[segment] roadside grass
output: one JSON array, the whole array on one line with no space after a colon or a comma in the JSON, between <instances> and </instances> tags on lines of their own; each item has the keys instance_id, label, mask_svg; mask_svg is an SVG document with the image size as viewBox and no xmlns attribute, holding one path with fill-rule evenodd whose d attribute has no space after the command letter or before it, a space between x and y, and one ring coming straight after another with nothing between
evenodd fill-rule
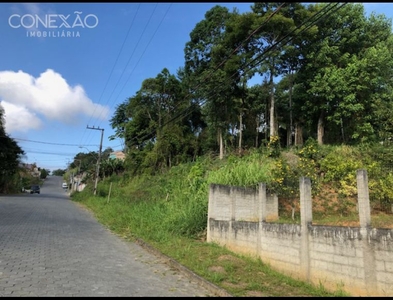
<instances>
[{"instance_id":1,"label":"roadside grass","mask_svg":"<svg viewBox=\"0 0 393 300\"><path fill-rule=\"evenodd\" d=\"M132 242L141 239L162 253L174 259L181 264L208 281L224 289L232 295L237 297L280 296L348 296L339 288L335 292L328 291L321 285L316 286L290 277L275 271L259 259L237 254L225 248L213 243L207 243L205 233L201 233L193 238L185 237L168 230L168 226L161 226L168 212L162 203L155 201L128 201L121 197L111 198L109 202L106 197L92 196L89 191L72 194L72 200L79 203L93 213L99 222L124 239Z\"/></svg>"},{"instance_id":2,"label":"roadside grass","mask_svg":"<svg viewBox=\"0 0 393 300\"><path fill-rule=\"evenodd\" d=\"M181 238L177 239L167 243L154 244L154 246L167 255L173 258L199 275L209 281L226 290L234 296L244 297L253 296L343 296L346 294L339 291L333 293L326 290L321 286L315 286L292 278L275 271L265 264L259 259L236 254L229 250L213 243L209 243Z\"/></svg>"},{"instance_id":3,"label":"roadside grass","mask_svg":"<svg viewBox=\"0 0 393 300\"><path fill-rule=\"evenodd\" d=\"M244 157L229 155L224 161L216 160L208 157L200 158L194 163L182 164L155 176L144 175L132 176L126 173L118 177L114 176L99 182L96 197L92 193L92 189L88 186L84 191L71 194L72 200L89 209L101 223L124 239L131 241L142 240L164 254L174 259L200 276L226 290L234 296L349 296L339 284L335 291L327 290L322 283L315 285L290 277L275 271L259 259L237 254L225 248L206 241L209 183L247 187L255 187L261 182L272 183L279 187L290 176L297 179L287 181L297 183L300 172L313 170L316 165L314 158L315 150L310 148L311 157L298 161L292 152L289 156L289 165L258 152L252 152ZM359 226L353 194L356 183L352 163L349 168L345 163L354 161L346 158L336 164L325 159L325 177L334 175L338 178L345 177L346 181L340 182L340 197L333 192L333 185L324 190L326 194L320 194L315 213L313 204L313 224L318 225L349 226ZM300 224L299 206L294 202L287 202L285 210L281 212L277 223ZM371 225L376 228L393 228L392 214L371 214ZM386 184L385 189L374 189L380 197L388 198L390 190ZM301 162L295 173L290 168ZM341 197L341 195L351 195L351 197ZM337 154L330 157L341 157ZM108 191L112 187L110 197ZM347 170L349 176L342 170Z\"/></svg>"}]
</instances>

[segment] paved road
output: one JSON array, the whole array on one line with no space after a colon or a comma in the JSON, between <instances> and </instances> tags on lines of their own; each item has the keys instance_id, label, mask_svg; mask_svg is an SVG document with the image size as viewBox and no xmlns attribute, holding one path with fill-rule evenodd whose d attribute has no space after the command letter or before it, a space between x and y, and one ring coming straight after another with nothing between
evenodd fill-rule
<instances>
[{"instance_id":1,"label":"paved road","mask_svg":"<svg viewBox=\"0 0 393 300\"><path fill-rule=\"evenodd\" d=\"M137 244L128 242L113 234L96 221L92 215L70 200L67 193L61 187L61 177L49 176L41 188L41 194L25 194L0 197L0 296L128 296L160 296L167 297L214 296L207 288L166 264L163 259L147 251Z\"/></svg>"}]
</instances>

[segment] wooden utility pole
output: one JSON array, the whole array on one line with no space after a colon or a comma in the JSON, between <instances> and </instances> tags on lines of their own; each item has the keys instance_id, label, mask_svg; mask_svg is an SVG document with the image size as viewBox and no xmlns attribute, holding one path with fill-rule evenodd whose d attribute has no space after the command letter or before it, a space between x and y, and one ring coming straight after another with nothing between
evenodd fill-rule
<instances>
[{"instance_id":1,"label":"wooden utility pole","mask_svg":"<svg viewBox=\"0 0 393 300\"><path fill-rule=\"evenodd\" d=\"M96 175L94 189L94 195L96 195L97 191L98 180L99 174L100 162L101 158L102 148L103 139L104 129L98 128L100 127L95 128L94 126L92 127L87 126L87 129L101 130L101 138L99 150L99 153L96 166Z\"/></svg>"}]
</instances>

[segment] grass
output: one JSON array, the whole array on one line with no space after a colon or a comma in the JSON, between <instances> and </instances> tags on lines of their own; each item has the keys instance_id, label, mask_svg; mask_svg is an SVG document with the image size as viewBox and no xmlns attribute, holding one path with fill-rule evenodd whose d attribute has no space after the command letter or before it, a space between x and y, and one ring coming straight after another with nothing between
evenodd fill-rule
<instances>
[{"instance_id":1,"label":"grass","mask_svg":"<svg viewBox=\"0 0 393 300\"><path fill-rule=\"evenodd\" d=\"M142 201L138 204L129 205L121 198L112 199L108 204L106 197L92 197L82 193L73 194L72 199L93 213L99 222L124 239L131 242L141 239L162 253L174 259L184 266L208 281L224 289L235 297L263 296L348 296L340 289L334 292L328 291L321 285L316 286L290 277L275 271L259 259L237 254L225 248L213 243L206 243L204 234L200 235L198 239L173 235L158 229L156 222L162 215L163 211L158 207Z\"/></svg>"},{"instance_id":2,"label":"grass","mask_svg":"<svg viewBox=\"0 0 393 300\"><path fill-rule=\"evenodd\" d=\"M287 165L277 163L271 158L254 151L246 157L229 156L225 161L213 160L208 157L200 158L194 163L185 164L174 167L162 174L154 176L133 176L127 175L109 178L99 183L96 196L92 196L92 189L86 188L83 192L72 194L72 200L81 204L93 212L98 221L123 238L130 241L142 240L164 254L174 259L195 273L238 297L255 296L348 296L339 285L334 292L326 290L322 284L315 285L300 281L275 271L259 259L233 253L224 247L206 242L206 234L209 184L256 187L260 183L282 183L284 177L299 176L302 164L293 175ZM348 176L348 182L340 182L338 194L331 185L326 187L313 207L313 221L314 225L359 226L358 217L353 199L340 196L350 193L354 185L354 176ZM278 223L300 224L299 202L288 202L279 208L280 218ZM376 228L393 228L391 214L372 214L371 219L372 226ZM390 187L386 183L384 188L376 189L380 197L389 198ZM334 168L338 165L346 166L347 159L340 163L328 164L327 168ZM294 221L291 217L291 206L295 208ZM110 183L113 183L110 200L108 196ZM314 167L316 163L311 159L308 166ZM325 170L326 174L330 175L329 170Z\"/></svg>"},{"instance_id":3,"label":"grass","mask_svg":"<svg viewBox=\"0 0 393 300\"><path fill-rule=\"evenodd\" d=\"M312 224L315 225L338 226L351 227L360 227L359 215L355 214L350 214L352 215L344 216L331 215L327 216L313 216ZM374 228L389 229L393 229L393 215L388 213L379 212L371 214L371 227ZM282 217L278 220L274 221L274 223L287 224L300 224L300 218L296 216L293 220L291 217Z\"/></svg>"},{"instance_id":4,"label":"grass","mask_svg":"<svg viewBox=\"0 0 393 300\"><path fill-rule=\"evenodd\" d=\"M376 228L382 228L393 229L393 216L392 214L382 213L377 213L375 214L371 214L371 227Z\"/></svg>"}]
</instances>

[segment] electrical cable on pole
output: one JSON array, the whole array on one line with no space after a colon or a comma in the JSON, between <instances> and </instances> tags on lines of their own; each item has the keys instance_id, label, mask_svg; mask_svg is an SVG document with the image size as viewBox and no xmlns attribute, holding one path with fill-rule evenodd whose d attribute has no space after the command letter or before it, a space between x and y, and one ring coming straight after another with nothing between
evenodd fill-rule
<instances>
[{"instance_id":1,"label":"electrical cable on pole","mask_svg":"<svg viewBox=\"0 0 393 300\"><path fill-rule=\"evenodd\" d=\"M101 130L101 139L99 149L99 153L96 166L96 173L95 180L94 191L94 195L96 195L97 191L98 180L99 174L100 162L101 158L102 148L103 139L104 129L97 127L97 128L93 126L94 127L91 127L87 126L87 129L100 130Z\"/></svg>"}]
</instances>

